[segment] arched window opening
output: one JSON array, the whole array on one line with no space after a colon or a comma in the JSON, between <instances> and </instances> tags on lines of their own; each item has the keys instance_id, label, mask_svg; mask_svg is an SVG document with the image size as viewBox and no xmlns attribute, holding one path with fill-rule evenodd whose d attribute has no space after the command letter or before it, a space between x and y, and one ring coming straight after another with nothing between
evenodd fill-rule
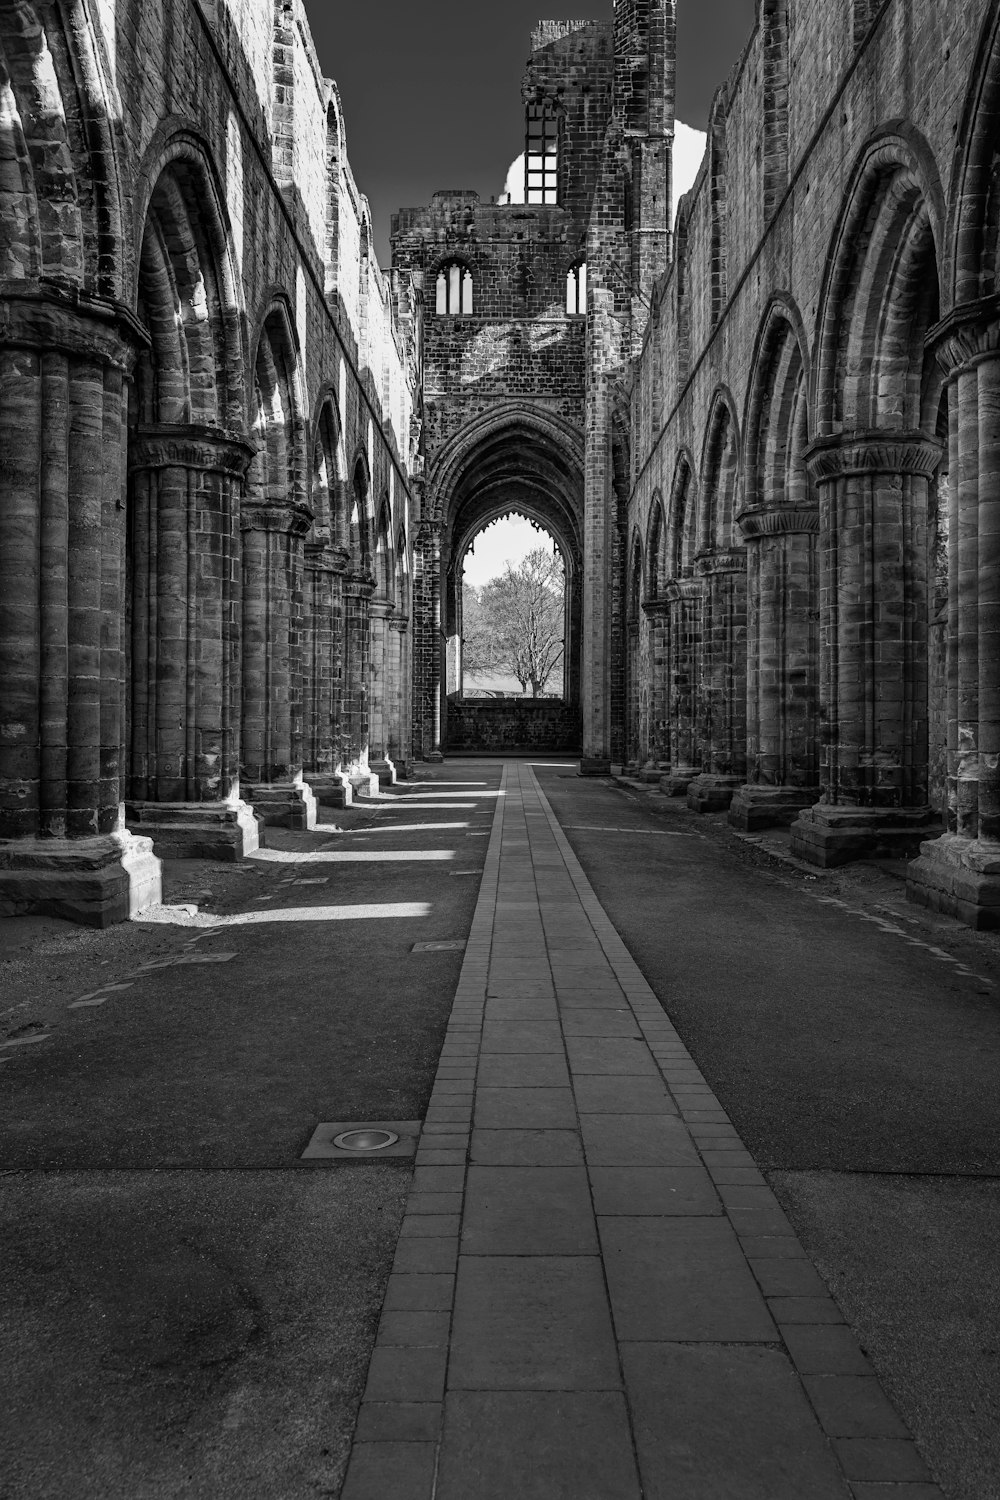
<instances>
[{"instance_id":1,"label":"arched window opening","mask_svg":"<svg viewBox=\"0 0 1000 1500\"><path fill-rule=\"evenodd\" d=\"M471 540L462 560L459 617L449 644L449 690L469 698L564 698L567 624L567 565L560 543L535 520L515 511L482 527Z\"/></svg>"},{"instance_id":2,"label":"arched window opening","mask_svg":"<svg viewBox=\"0 0 1000 1500\"><path fill-rule=\"evenodd\" d=\"M566 298L566 313L571 316L584 316L587 311L587 266L584 260L571 267L567 275Z\"/></svg>"},{"instance_id":3,"label":"arched window opening","mask_svg":"<svg viewBox=\"0 0 1000 1500\"><path fill-rule=\"evenodd\" d=\"M559 118L552 106L545 104L534 104L527 107L526 125L525 180L525 197L528 204L559 204Z\"/></svg>"},{"instance_id":4,"label":"arched window opening","mask_svg":"<svg viewBox=\"0 0 1000 1500\"><path fill-rule=\"evenodd\" d=\"M436 313L442 316L470 316L473 311L473 279L471 271L461 261L450 261L441 267L438 273L436 288Z\"/></svg>"}]
</instances>

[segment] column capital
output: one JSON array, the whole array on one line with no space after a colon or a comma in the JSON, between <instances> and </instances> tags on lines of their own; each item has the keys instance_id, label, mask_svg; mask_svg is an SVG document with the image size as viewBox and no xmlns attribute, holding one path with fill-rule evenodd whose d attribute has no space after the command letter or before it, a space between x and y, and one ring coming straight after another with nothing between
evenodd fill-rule
<instances>
[{"instance_id":1,"label":"column capital","mask_svg":"<svg viewBox=\"0 0 1000 1500\"><path fill-rule=\"evenodd\" d=\"M653 619L665 617L669 614L669 599L664 595L643 600L641 607L647 618Z\"/></svg>"},{"instance_id":2,"label":"column capital","mask_svg":"<svg viewBox=\"0 0 1000 1500\"><path fill-rule=\"evenodd\" d=\"M143 425L131 434L129 446L129 472L176 467L233 475L242 478L246 473L256 450L253 443L241 435L203 426Z\"/></svg>"},{"instance_id":3,"label":"column capital","mask_svg":"<svg viewBox=\"0 0 1000 1500\"><path fill-rule=\"evenodd\" d=\"M57 350L69 355L99 360L130 375L140 350L149 347L149 336L133 312L122 304L54 284L21 284L8 282L0 285L0 346L24 348L36 352Z\"/></svg>"},{"instance_id":4,"label":"column capital","mask_svg":"<svg viewBox=\"0 0 1000 1500\"><path fill-rule=\"evenodd\" d=\"M285 534L293 536L304 536L309 532L312 521L312 513L304 508L264 502L245 504L241 507L240 526L243 532L253 531Z\"/></svg>"},{"instance_id":5,"label":"column capital","mask_svg":"<svg viewBox=\"0 0 1000 1500\"><path fill-rule=\"evenodd\" d=\"M815 483L821 485L849 476L859 476L912 474L930 479L936 474L944 450L940 442L918 431L886 429L877 429L867 432L842 434L817 440L806 449L805 456L810 474Z\"/></svg>"},{"instance_id":6,"label":"column capital","mask_svg":"<svg viewBox=\"0 0 1000 1500\"><path fill-rule=\"evenodd\" d=\"M747 563L745 548L712 551L695 558L695 570L700 578L723 574L736 574L745 572Z\"/></svg>"},{"instance_id":7,"label":"column capital","mask_svg":"<svg viewBox=\"0 0 1000 1500\"><path fill-rule=\"evenodd\" d=\"M951 379L980 363L1000 359L1000 297L993 296L960 305L931 329L927 336L926 347L932 351L945 374Z\"/></svg>"},{"instance_id":8,"label":"column capital","mask_svg":"<svg viewBox=\"0 0 1000 1500\"><path fill-rule=\"evenodd\" d=\"M375 580L371 575L347 572L344 581L345 592L350 596L359 599L370 601L375 591Z\"/></svg>"},{"instance_id":9,"label":"column capital","mask_svg":"<svg viewBox=\"0 0 1000 1500\"><path fill-rule=\"evenodd\" d=\"M742 530L744 538L748 540L770 535L797 533L818 533L820 526L818 507L809 507L777 505L772 507L764 506L750 508L738 514L736 519Z\"/></svg>"},{"instance_id":10,"label":"column capital","mask_svg":"<svg viewBox=\"0 0 1000 1500\"><path fill-rule=\"evenodd\" d=\"M704 593L701 578L681 578L668 581L665 588L665 596L668 603L674 603L679 601L700 599Z\"/></svg>"},{"instance_id":11,"label":"column capital","mask_svg":"<svg viewBox=\"0 0 1000 1500\"><path fill-rule=\"evenodd\" d=\"M390 629L398 632L403 635L408 631L410 622L409 616L401 614L395 614L390 617L389 622Z\"/></svg>"}]
</instances>

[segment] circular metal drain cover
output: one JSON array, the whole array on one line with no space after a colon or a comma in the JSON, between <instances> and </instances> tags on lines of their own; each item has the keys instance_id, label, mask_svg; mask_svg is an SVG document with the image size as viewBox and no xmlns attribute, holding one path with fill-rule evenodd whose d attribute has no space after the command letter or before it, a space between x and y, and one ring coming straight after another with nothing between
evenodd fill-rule
<instances>
[{"instance_id":1,"label":"circular metal drain cover","mask_svg":"<svg viewBox=\"0 0 1000 1500\"><path fill-rule=\"evenodd\" d=\"M401 1137L391 1131L380 1129L362 1129L345 1132L335 1137L333 1144L340 1149L364 1153L383 1150L397 1143Z\"/></svg>"}]
</instances>

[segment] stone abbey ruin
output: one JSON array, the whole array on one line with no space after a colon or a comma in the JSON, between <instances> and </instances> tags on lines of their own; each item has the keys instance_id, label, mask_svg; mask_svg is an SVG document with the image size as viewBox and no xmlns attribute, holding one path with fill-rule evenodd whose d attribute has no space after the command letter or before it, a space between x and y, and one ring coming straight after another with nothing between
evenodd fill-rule
<instances>
[{"instance_id":1,"label":"stone abbey ruin","mask_svg":"<svg viewBox=\"0 0 1000 1500\"><path fill-rule=\"evenodd\" d=\"M448 751L468 716L447 672L449 643L462 635L462 561L485 524L516 509L553 535L567 568L563 698L538 709L480 706L480 728L494 749L576 747L584 775L619 767L747 830L791 823L793 853L822 867L877 853L910 859L910 896L980 927L1000 925L1000 18L990 0L762 0L742 57L715 97L702 169L672 215L676 0L617 0L613 21L540 22L525 74L524 202L489 203L455 190L395 216L391 269L376 264L369 207L352 174L337 87L320 70L300 0L0 0L0 911L46 910L103 926L160 898L160 855L242 859L270 824L309 828L318 804L337 805Z\"/></svg>"}]
</instances>

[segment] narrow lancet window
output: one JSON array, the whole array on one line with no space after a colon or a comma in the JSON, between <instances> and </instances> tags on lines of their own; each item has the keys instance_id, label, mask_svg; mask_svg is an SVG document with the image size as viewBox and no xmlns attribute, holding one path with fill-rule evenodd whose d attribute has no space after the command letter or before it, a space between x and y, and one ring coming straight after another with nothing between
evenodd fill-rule
<instances>
[{"instance_id":1,"label":"narrow lancet window","mask_svg":"<svg viewBox=\"0 0 1000 1500\"><path fill-rule=\"evenodd\" d=\"M571 316L581 316L586 314L587 308L587 267L586 262L580 262L570 268L567 277L566 300L566 313Z\"/></svg>"},{"instance_id":2,"label":"narrow lancet window","mask_svg":"<svg viewBox=\"0 0 1000 1500\"><path fill-rule=\"evenodd\" d=\"M529 105L527 109L526 136L526 203L531 204L557 204L559 200L559 122L557 114L548 105Z\"/></svg>"},{"instance_id":3,"label":"narrow lancet window","mask_svg":"<svg viewBox=\"0 0 1000 1500\"><path fill-rule=\"evenodd\" d=\"M438 273L436 289L436 311L438 315L449 316L470 316L473 311L473 277L468 268L460 262L452 261L442 266Z\"/></svg>"}]
</instances>

